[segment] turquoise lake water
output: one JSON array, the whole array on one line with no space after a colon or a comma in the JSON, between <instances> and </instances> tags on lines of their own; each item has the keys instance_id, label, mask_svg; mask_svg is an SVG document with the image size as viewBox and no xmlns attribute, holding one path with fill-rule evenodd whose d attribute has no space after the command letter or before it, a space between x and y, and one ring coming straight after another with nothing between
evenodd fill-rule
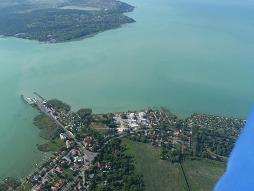
<instances>
[{"instance_id":1,"label":"turquoise lake water","mask_svg":"<svg viewBox=\"0 0 254 191\"><path fill-rule=\"evenodd\" d=\"M31 95L35 91L48 98L58 98L72 105L75 110L81 107L91 107L97 112L120 111L130 109L138 109L150 106L165 106L182 116L186 116L193 112L201 112L231 116L246 117L251 107L254 97L253 81L254 40L254 5L251 1L211 0L128 0L128 2L136 7L135 11L127 14L137 21L122 28L101 33L94 37L78 41L59 44L42 44L37 42L13 38L0 38L0 85L1 89L0 110L0 177L9 176L25 176L45 156L36 149L36 144L43 142L38 136L38 129L32 125L32 119L38 113L20 100L20 94Z\"/></svg>"}]
</instances>

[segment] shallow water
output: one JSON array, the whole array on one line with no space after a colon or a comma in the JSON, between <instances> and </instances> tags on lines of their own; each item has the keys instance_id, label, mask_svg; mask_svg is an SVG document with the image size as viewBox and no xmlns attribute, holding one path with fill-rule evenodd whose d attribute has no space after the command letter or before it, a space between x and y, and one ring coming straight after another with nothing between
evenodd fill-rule
<instances>
[{"instance_id":1,"label":"shallow water","mask_svg":"<svg viewBox=\"0 0 254 191\"><path fill-rule=\"evenodd\" d=\"M202 112L233 116L246 117L254 98L253 80L254 40L253 36L254 32L254 9L252 1L233 1L225 0L221 1L175 0L129 0L128 2L136 7L135 11L127 14L137 21L122 28L105 32L84 40L58 44L43 44L32 41L10 38L0 38L0 85L1 89L0 128L0 177L12 175L17 176L26 175L42 156L36 149L35 144L42 141L38 136L38 130L32 124L32 118L36 115L36 111L23 104L19 98L20 94L31 95L35 91L48 98L59 98L69 103L75 109L82 107L91 107L97 112L120 111L124 110L144 108L148 106L165 106L183 117L193 112Z\"/></svg>"}]
</instances>

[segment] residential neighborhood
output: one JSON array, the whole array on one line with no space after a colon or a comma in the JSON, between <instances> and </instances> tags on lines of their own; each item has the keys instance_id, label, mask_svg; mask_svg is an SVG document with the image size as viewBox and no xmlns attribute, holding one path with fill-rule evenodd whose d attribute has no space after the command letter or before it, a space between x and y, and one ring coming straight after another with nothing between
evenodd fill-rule
<instances>
[{"instance_id":1,"label":"residential neighborhood","mask_svg":"<svg viewBox=\"0 0 254 191\"><path fill-rule=\"evenodd\" d=\"M122 179L117 178L116 172L124 175L127 169L127 175L136 179L138 183L133 185L143 191L142 180L134 171L133 159L124 153L124 146L121 146L121 139L124 137L133 141L147 143L152 145L161 149L161 159L173 162L180 162L186 157L199 157L208 158L214 160L222 160L229 156L229 150L233 148L234 143L246 121L241 119L202 114L194 114L185 119L181 119L165 108L150 108L138 111L131 111L103 114L93 114L91 109L81 109L77 112L72 112L68 105L58 100L48 100L41 97L37 99L29 99L29 104L35 107L44 115L36 119L36 124L41 125L41 121L55 133L52 139L45 147L45 151L50 151L50 148L58 148L53 152L51 157L23 182L19 189L29 185L32 191L52 190L50 191L85 190L97 191L98 186L120 188L126 185ZM120 168L119 162L124 160L131 166L126 169ZM209 131L209 137L206 137L206 131ZM220 148L223 143L226 147ZM104 133L99 133L102 129Z\"/></svg>"}]
</instances>

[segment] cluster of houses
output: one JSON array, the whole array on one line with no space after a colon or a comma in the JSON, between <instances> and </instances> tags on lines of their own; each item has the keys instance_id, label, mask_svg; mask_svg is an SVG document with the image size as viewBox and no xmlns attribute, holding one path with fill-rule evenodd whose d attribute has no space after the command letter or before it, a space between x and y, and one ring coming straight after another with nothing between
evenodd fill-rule
<instances>
[{"instance_id":1,"label":"cluster of houses","mask_svg":"<svg viewBox=\"0 0 254 191\"><path fill-rule=\"evenodd\" d=\"M160 125L160 124L164 119L168 124L168 120L167 118L165 119L163 115L167 116L166 115L164 112L158 110L154 110L148 109L150 110L138 111L132 112L116 113L114 117L113 118L117 127L118 132L122 133L120 132L131 130L135 131L140 129L140 127L145 128L143 127L149 128Z\"/></svg>"},{"instance_id":2,"label":"cluster of houses","mask_svg":"<svg viewBox=\"0 0 254 191\"><path fill-rule=\"evenodd\" d=\"M110 171L111 167L110 164L104 164L99 162L92 164L93 161L97 154L98 148L102 147L108 143L104 142L102 146L93 136L85 136L77 141L73 132L77 132L76 129L82 125L77 116L71 113L59 112L43 103L44 104L39 106L42 111L49 114L56 122L62 125L65 130L64 133L60 133L60 139L65 142L66 148L62 151L54 154L47 162L38 172L31 176L29 180L32 184L32 191L39 191L49 189L53 191L68 190L83 190L89 187L89 182L96 176L95 172L105 172ZM214 129L224 129L227 136L232 136L239 135L241 128L245 125L245 120L199 114L195 114L180 123L176 116L166 111L147 109L149 110L131 112L115 113L113 116L114 123L119 134L126 133L128 137L136 141L150 143L155 146L163 146L167 148L171 148L178 144L191 146L192 130L193 127ZM107 182L102 183L107 185Z\"/></svg>"},{"instance_id":3,"label":"cluster of houses","mask_svg":"<svg viewBox=\"0 0 254 191\"><path fill-rule=\"evenodd\" d=\"M141 112L130 112L120 113L116 113L113 118L115 123L117 127L118 132L123 133L121 132L125 131L129 129L132 129L137 130L139 127L144 126L149 126L149 122L147 118L145 110Z\"/></svg>"},{"instance_id":4,"label":"cluster of houses","mask_svg":"<svg viewBox=\"0 0 254 191\"><path fill-rule=\"evenodd\" d=\"M145 120L146 125L139 125L138 128L132 129L134 128L127 128L126 132L131 139L142 142L149 143L150 143L155 146L170 145L170 147L173 143L173 140L178 137L177 136L176 132L180 132L179 131L176 127L177 119L175 116L163 111L159 110L145 110L141 116L145 116L146 122Z\"/></svg>"},{"instance_id":5,"label":"cluster of houses","mask_svg":"<svg viewBox=\"0 0 254 191\"><path fill-rule=\"evenodd\" d=\"M41 171L35 174L31 179L32 186L33 186L31 190L34 191L38 191L43 190L47 188L49 188L56 191L61 189L63 187L64 183L64 177L62 178L57 178L59 175L59 177L62 175L63 171L61 167L60 166L60 158L65 154L64 150L62 153L55 155L48 161L49 164L40 170Z\"/></svg>"},{"instance_id":6,"label":"cluster of houses","mask_svg":"<svg viewBox=\"0 0 254 191\"><path fill-rule=\"evenodd\" d=\"M98 142L94 138L90 136L84 136L82 141L78 141L72 131L73 130L81 125L82 125L74 114L70 112L57 111L54 107L48 106L46 102L39 103L38 101L37 105L40 110L52 118L59 125L64 129L64 132L59 135L61 140L65 142L66 149L63 149L63 151L55 153L45 164L43 168L39 169L39 172L35 172L29 179L32 184L32 191L53 190L51 191L70 190L83 190L89 185L87 179L93 177L89 173L90 166L97 153L94 152L98 146Z\"/></svg>"},{"instance_id":7,"label":"cluster of houses","mask_svg":"<svg viewBox=\"0 0 254 191\"><path fill-rule=\"evenodd\" d=\"M70 111L68 112L62 111L58 111L53 107L47 104L47 102L43 102L43 106L41 106L46 114L47 112L49 116L55 120L59 121L64 127L70 131L77 130L78 130L84 125L81 121L79 116L75 113Z\"/></svg>"},{"instance_id":8,"label":"cluster of houses","mask_svg":"<svg viewBox=\"0 0 254 191\"><path fill-rule=\"evenodd\" d=\"M140 126L134 129L127 126L126 131L129 138L136 141L147 143L149 143L155 146L166 148L170 151L175 149L181 147L182 152L192 152L194 148L192 147L194 142L199 141L195 136L195 132L199 129L205 129L210 131L212 136L219 136L215 138L220 140L220 145L224 143L230 145L239 135L246 122L246 120L235 118L202 114L194 114L187 118L183 120L179 120L176 116L170 114L170 113L159 110L151 110L145 112L146 116L146 122L150 125L144 126ZM205 140L201 144L207 145L210 140ZM209 153L209 155L216 155L217 150L215 153ZM208 149L208 151L213 151L211 146L211 150ZM202 133L203 131L197 131Z\"/></svg>"},{"instance_id":9,"label":"cluster of houses","mask_svg":"<svg viewBox=\"0 0 254 191\"><path fill-rule=\"evenodd\" d=\"M79 134L80 127L84 125L79 115L70 111L59 110L48 104L47 101L37 101L35 103L39 110L55 121L63 130L59 135L60 139L65 143L65 148L53 154L53 156L41 167L32 175L27 179L32 185L32 191L53 190L51 191L83 190L87 189L96 175L96 173L101 171L105 173L111 169L110 164L97 163L93 164L94 159L103 147L106 146L113 135L104 136L103 140L98 140L94 137L89 135L83 135ZM145 123L144 117L140 114L138 119L132 115L132 124L136 119L138 123ZM103 182L103 184L107 184L107 182ZM78 134L78 139L76 138Z\"/></svg>"},{"instance_id":10,"label":"cluster of houses","mask_svg":"<svg viewBox=\"0 0 254 191\"><path fill-rule=\"evenodd\" d=\"M31 177L32 191L38 191L45 190L45 188L49 188L53 191L66 190L74 189L75 190L82 190L89 185L89 179L93 179L93 175L90 173L91 169L91 163L93 159L89 158L88 154L91 153L84 154L84 152L79 144L73 140L69 139L66 134L61 134L60 136L65 142L66 146L65 150L59 153L55 153L46 163L42 169L37 173ZM93 138L89 137L84 137L84 145L88 148L93 146Z\"/></svg>"},{"instance_id":11,"label":"cluster of houses","mask_svg":"<svg viewBox=\"0 0 254 191\"><path fill-rule=\"evenodd\" d=\"M242 119L236 118L232 118L220 116L211 115L201 114L193 114L192 116L186 119L186 127L190 128L188 129L195 128L203 128L213 130L221 130L222 134L225 136L234 138L238 137L240 133L246 122L247 121Z\"/></svg>"}]
</instances>

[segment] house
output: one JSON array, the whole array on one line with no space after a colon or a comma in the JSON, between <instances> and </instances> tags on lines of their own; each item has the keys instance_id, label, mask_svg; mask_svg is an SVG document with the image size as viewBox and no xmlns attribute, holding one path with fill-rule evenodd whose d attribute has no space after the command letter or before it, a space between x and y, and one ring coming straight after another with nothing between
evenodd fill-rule
<instances>
[{"instance_id":1,"label":"house","mask_svg":"<svg viewBox=\"0 0 254 191\"><path fill-rule=\"evenodd\" d=\"M75 137L71 131L66 131L66 134L69 138L74 139Z\"/></svg>"},{"instance_id":2,"label":"house","mask_svg":"<svg viewBox=\"0 0 254 191\"><path fill-rule=\"evenodd\" d=\"M62 133L60 133L60 139L62 140L66 140L67 136L66 134Z\"/></svg>"},{"instance_id":3,"label":"house","mask_svg":"<svg viewBox=\"0 0 254 191\"><path fill-rule=\"evenodd\" d=\"M72 147L72 142L70 140L66 140L66 148L68 149Z\"/></svg>"}]
</instances>

